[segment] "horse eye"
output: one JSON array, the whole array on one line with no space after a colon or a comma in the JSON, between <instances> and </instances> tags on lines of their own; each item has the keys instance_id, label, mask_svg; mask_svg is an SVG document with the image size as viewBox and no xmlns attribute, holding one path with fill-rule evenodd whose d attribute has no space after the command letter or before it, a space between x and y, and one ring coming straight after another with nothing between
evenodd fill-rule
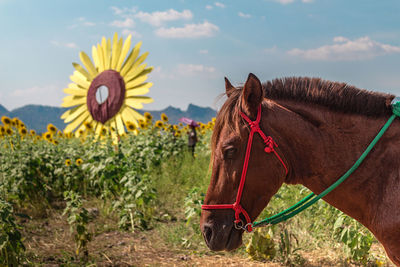
<instances>
[{"instance_id":1,"label":"horse eye","mask_svg":"<svg viewBox=\"0 0 400 267\"><path fill-rule=\"evenodd\" d=\"M235 148L229 148L225 150L224 155L225 159L233 159L237 151L237 149Z\"/></svg>"}]
</instances>

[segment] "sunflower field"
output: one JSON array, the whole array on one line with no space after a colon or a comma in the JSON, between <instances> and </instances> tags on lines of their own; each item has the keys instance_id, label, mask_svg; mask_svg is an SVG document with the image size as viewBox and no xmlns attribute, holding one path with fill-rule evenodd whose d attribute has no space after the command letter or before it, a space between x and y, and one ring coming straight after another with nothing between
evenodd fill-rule
<instances>
[{"instance_id":1,"label":"sunflower field","mask_svg":"<svg viewBox=\"0 0 400 267\"><path fill-rule=\"evenodd\" d=\"M139 121L139 128L134 124L126 124L127 133L119 137L117 144L113 139L111 132L102 131L99 138L95 137L91 123L85 123L85 129L80 132L78 137L70 133L62 132L53 125L48 123L47 132L40 134L26 128L25 124L17 118L2 117L0 131L0 266L16 266L22 262L25 249L21 227L16 221L46 218L53 210L62 209L62 218L68 222L75 244L75 258L88 260L89 254L87 247L93 236L89 229L90 213L85 204L89 200L98 202L101 209L107 209L115 218L120 230L134 232L152 228L155 221L162 219L156 208L158 200L157 189L148 174L160 167L162 163L171 158L180 158L187 154L187 126L169 124L167 115L163 114L159 120L154 121L151 114L144 113L145 120ZM200 125L199 138L206 137L213 127L213 122ZM200 142L198 150L205 149L205 142Z\"/></svg>"}]
</instances>

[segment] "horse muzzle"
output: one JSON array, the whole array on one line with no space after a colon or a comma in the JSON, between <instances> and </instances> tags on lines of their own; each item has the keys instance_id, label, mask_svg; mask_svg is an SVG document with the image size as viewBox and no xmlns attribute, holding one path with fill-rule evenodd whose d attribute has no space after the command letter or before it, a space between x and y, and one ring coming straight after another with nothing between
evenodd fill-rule
<instances>
[{"instance_id":1,"label":"horse muzzle","mask_svg":"<svg viewBox=\"0 0 400 267\"><path fill-rule=\"evenodd\" d=\"M242 235L244 231L236 229L233 224L231 220L230 221L220 223L208 222L201 224L201 231L207 246L214 251L220 251L225 250L229 251L238 248L242 243Z\"/></svg>"}]
</instances>

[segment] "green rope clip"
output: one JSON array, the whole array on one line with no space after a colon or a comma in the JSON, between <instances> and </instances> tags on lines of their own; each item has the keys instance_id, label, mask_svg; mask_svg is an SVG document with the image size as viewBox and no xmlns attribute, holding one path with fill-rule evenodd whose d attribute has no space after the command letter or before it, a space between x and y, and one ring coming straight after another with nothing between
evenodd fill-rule
<instances>
[{"instance_id":1,"label":"green rope clip","mask_svg":"<svg viewBox=\"0 0 400 267\"><path fill-rule=\"evenodd\" d=\"M395 115L400 117L400 97L396 97L392 100L391 104L392 108L392 110Z\"/></svg>"},{"instance_id":2,"label":"green rope clip","mask_svg":"<svg viewBox=\"0 0 400 267\"><path fill-rule=\"evenodd\" d=\"M359 158L350 169L328 188L318 195L312 193L308 195L297 203L289 208L277 214L270 217L264 219L258 222L253 222L253 227L260 227L266 225L273 225L279 223L288 219L294 216L307 208L325 196L333 190L349 177L360 165L364 160L372 149L383 135L389 127L396 117L400 117L400 97L395 97L391 103L393 115L391 116L379 132Z\"/></svg>"}]
</instances>

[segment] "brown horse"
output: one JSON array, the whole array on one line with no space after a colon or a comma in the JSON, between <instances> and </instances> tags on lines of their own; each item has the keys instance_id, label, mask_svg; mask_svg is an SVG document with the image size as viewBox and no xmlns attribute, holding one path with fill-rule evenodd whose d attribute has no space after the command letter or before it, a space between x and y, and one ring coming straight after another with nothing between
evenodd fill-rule
<instances>
[{"instance_id":1,"label":"brown horse","mask_svg":"<svg viewBox=\"0 0 400 267\"><path fill-rule=\"evenodd\" d=\"M283 183L292 184L301 184L318 194L335 182L339 177L351 167L392 114L390 105L393 95L366 91L341 83L331 82L313 78L291 78L277 79L262 85L256 76L250 74L243 88L236 89L225 78L227 100L218 113L212 138L212 178L203 204L212 205L234 203L239 186L249 132L249 124L241 117L241 111L254 121L257 115L257 109L261 105L261 116L260 127L263 132L272 137L279 146L275 149L287 169L287 174L279 158L264 152L265 145L259 134L255 134L251 151L246 178L240 203L253 222ZM384 246L389 257L396 265L400 264L400 122L396 119L359 168L341 185L322 199L355 219L367 227ZM241 245L243 230L238 230L234 226L235 215L233 209L203 209L201 217L201 229L207 245L211 250L233 250ZM241 213L242 221L246 221Z\"/></svg>"}]
</instances>

